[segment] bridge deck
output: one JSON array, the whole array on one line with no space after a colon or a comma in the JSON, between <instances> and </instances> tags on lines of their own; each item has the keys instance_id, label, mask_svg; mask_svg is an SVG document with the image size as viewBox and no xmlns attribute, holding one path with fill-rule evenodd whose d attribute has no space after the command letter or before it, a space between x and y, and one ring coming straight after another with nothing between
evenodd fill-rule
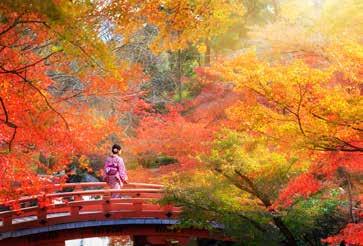
<instances>
[{"instance_id":1,"label":"bridge deck","mask_svg":"<svg viewBox=\"0 0 363 246\"><path fill-rule=\"evenodd\" d=\"M85 222L88 221L127 220L141 218L146 219L169 219L176 218L181 211L179 208L169 205L161 206L154 201L162 197L163 190L163 186L154 184L130 183L121 190L113 190L108 188L106 183L101 182L99 183L80 183L55 185L56 190L50 193L45 194L33 197L24 197L16 201L11 201L6 204L17 203L23 207L17 210L9 210L0 212L0 240L9 237L16 235L16 232L48 226L53 226L61 224ZM73 189L73 191L63 192L64 188ZM118 196L115 198L111 197Z\"/></svg>"}]
</instances>

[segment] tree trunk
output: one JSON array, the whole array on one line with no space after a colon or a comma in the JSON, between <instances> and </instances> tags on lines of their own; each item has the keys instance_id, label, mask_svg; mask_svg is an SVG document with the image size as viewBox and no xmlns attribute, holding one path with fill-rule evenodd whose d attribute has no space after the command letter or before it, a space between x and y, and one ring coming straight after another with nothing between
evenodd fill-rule
<instances>
[{"instance_id":1,"label":"tree trunk","mask_svg":"<svg viewBox=\"0 0 363 246\"><path fill-rule=\"evenodd\" d=\"M182 51L178 50L177 57L177 74L176 72L177 78L177 87L179 99L179 101L182 101L182 85L181 81L182 73L181 62L182 64L181 57L181 52Z\"/></svg>"},{"instance_id":2,"label":"tree trunk","mask_svg":"<svg viewBox=\"0 0 363 246\"><path fill-rule=\"evenodd\" d=\"M278 0L273 0L272 2L274 10L275 18L275 20L277 20L280 14L280 11L279 4Z\"/></svg>"},{"instance_id":3,"label":"tree trunk","mask_svg":"<svg viewBox=\"0 0 363 246\"><path fill-rule=\"evenodd\" d=\"M206 47L206 51L205 55L204 64L206 66L210 66L211 57L211 53L210 42L207 38L205 42Z\"/></svg>"},{"instance_id":4,"label":"tree trunk","mask_svg":"<svg viewBox=\"0 0 363 246\"><path fill-rule=\"evenodd\" d=\"M347 184L348 193L347 191L349 206L349 214L350 218L353 223L356 223L356 220L353 211L353 202L352 189L352 185L350 177L348 172L344 169L342 169L343 176L345 177Z\"/></svg>"},{"instance_id":5,"label":"tree trunk","mask_svg":"<svg viewBox=\"0 0 363 246\"><path fill-rule=\"evenodd\" d=\"M295 239L293 235L289 229L286 226L281 219L282 218L276 217L273 218L274 223L279 229L284 236L285 236L287 240L287 244L290 246L296 246L297 244Z\"/></svg>"},{"instance_id":6,"label":"tree trunk","mask_svg":"<svg viewBox=\"0 0 363 246\"><path fill-rule=\"evenodd\" d=\"M270 208L272 204L268 196L259 190L256 186L251 179L242 173L236 170L235 169L235 173L249 186L249 190L244 190L247 192L253 195L259 199L268 210ZM272 214L274 224L278 227L280 231L285 237L289 246L295 246L297 245L296 240L293 234L292 233L284 223L280 217L276 217Z\"/></svg>"}]
</instances>

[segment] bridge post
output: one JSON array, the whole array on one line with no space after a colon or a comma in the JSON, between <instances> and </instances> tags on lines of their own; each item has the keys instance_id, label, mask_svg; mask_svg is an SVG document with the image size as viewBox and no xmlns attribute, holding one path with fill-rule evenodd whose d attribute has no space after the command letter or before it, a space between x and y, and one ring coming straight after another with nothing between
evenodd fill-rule
<instances>
[{"instance_id":1,"label":"bridge post","mask_svg":"<svg viewBox=\"0 0 363 246\"><path fill-rule=\"evenodd\" d=\"M70 208L70 212L71 216L78 216L79 215L80 207L81 206L71 206Z\"/></svg>"},{"instance_id":2,"label":"bridge post","mask_svg":"<svg viewBox=\"0 0 363 246\"><path fill-rule=\"evenodd\" d=\"M82 191L81 187L77 185L75 185L74 190L74 192ZM77 194L78 195L74 195L74 201L78 201L81 200L81 196Z\"/></svg>"},{"instance_id":3,"label":"bridge post","mask_svg":"<svg viewBox=\"0 0 363 246\"><path fill-rule=\"evenodd\" d=\"M47 207L43 206L45 207L39 208L39 210L37 212L37 217L40 224L46 224L47 214Z\"/></svg>"},{"instance_id":4,"label":"bridge post","mask_svg":"<svg viewBox=\"0 0 363 246\"><path fill-rule=\"evenodd\" d=\"M4 228L6 226L11 226L12 224L12 216L11 215L9 216L3 217L3 224Z\"/></svg>"},{"instance_id":5,"label":"bridge post","mask_svg":"<svg viewBox=\"0 0 363 246\"><path fill-rule=\"evenodd\" d=\"M134 211L141 212L142 210L142 202L140 201L136 201L134 202L133 203Z\"/></svg>"},{"instance_id":6,"label":"bridge post","mask_svg":"<svg viewBox=\"0 0 363 246\"><path fill-rule=\"evenodd\" d=\"M163 210L165 213L166 217L170 218L171 217L173 216L173 211L172 213L173 209L173 205L169 204L163 206Z\"/></svg>"},{"instance_id":7,"label":"bridge post","mask_svg":"<svg viewBox=\"0 0 363 246\"><path fill-rule=\"evenodd\" d=\"M105 216L105 217L109 217L112 215L109 213L111 209L111 193L109 192L105 193L104 192L103 199L103 203L102 208L103 206L103 212Z\"/></svg>"}]
</instances>

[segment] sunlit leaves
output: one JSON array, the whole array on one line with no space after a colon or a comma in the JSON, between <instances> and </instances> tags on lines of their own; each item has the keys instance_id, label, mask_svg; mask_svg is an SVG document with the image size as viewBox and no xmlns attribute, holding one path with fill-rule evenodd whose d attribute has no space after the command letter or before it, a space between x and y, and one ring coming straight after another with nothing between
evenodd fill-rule
<instances>
[{"instance_id":1,"label":"sunlit leaves","mask_svg":"<svg viewBox=\"0 0 363 246\"><path fill-rule=\"evenodd\" d=\"M294 218L304 225L299 228L309 234L303 227L312 227L326 215L326 220L337 220L347 224L339 214L343 211L348 214L350 209L344 199L353 205L352 218L358 214L354 209L361 207L358 201L359 186L353 176L361 174L362 144L362 114L361 83L362 71L361 52L362 46L359 37L359 27L353 27L362 20L360 14L352 14L359 9L358 1L343 1L338 9L337 2L327 0L327 5L292 1L282 5L278 21L260 28L254 28L250 36L259 41L255 51L248 51L219 63L215 63L210 69L198 70L197 73L203 81L223 81L227 84L234 84L240 101L225 111L230 121L227 125L235 129L220 131L209 155L203 159L211 169L235 186L266 204L271 200L276 203L268 209L276 209L281 216L285 216L288 223L293 224L290 219ZM305 218L297 216L298 211L311 204L311 217ZM329 191L332 187L339 187L349 194L338 196L332 195ZM335 20L333 5L337 8L340 16L350 13L355 16ZM325 30L322 23L332 19L329 31ZM353 35L342 36L339 32L344 31ZM334 228L326 226L325 230L334 232ZM341 20L346 25L337 25ZM295 3L303 7L295 7ZM325 231L320 237L326 236ZM350 238L346 233L344 237Z\"/></svg>"},{"instance_id":2,"label":"sunlit leaves","mask_svg":"<svg viewBox=\"0 0 363 246\"><path fill-rule=\"evenodd\" d=\"M134 1L113 1L104 3L100 2L99 12L106 14L111 21L117 23L116 32L120 33L127 41L132 35L136 31L144 25L149 24L156 26L159 32L151 45L152 50L158 53L162 51L169 50L173 51L186 48L190 43L195 44L223 33L245 13L244 4L234 1L207 1L203 0L193 1L186 0L170 1L160 1L156 0L150 1Z\"/></svg>"}]
</instances>

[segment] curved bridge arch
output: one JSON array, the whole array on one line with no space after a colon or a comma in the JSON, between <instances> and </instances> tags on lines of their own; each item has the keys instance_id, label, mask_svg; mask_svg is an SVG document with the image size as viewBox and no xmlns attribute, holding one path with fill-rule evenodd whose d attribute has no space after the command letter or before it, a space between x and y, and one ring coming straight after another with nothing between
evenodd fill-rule
<instances>
[{"instance_id":1,"label":"curved bridge arch","mask_svg":"<svg viewBox=\"0 0 363 246\"><path fill-rule=\"evenodd\" d=\"M52 192L33 197L25 197L13 202L17 202L23 205L21 209L0 212L1 223L0 228L0 245L58 245L64 245L64 240L96 236L123 235L145 236L150 243L156 245L167 245L168 240L177 239L183 246L189 239L190 235L207 238L222 238L221 236L213 235L203 230L172 230L167 227L178 223L177 219L182 209L171 205L162 206L153 202L163 196L163 186L154 184L130 183L121 190L108 189L107 184L103 182L97 183L76 183L55 185ZM68 192L63 192L64 188L73 190Z\"/></svg>"}]
</instances>

